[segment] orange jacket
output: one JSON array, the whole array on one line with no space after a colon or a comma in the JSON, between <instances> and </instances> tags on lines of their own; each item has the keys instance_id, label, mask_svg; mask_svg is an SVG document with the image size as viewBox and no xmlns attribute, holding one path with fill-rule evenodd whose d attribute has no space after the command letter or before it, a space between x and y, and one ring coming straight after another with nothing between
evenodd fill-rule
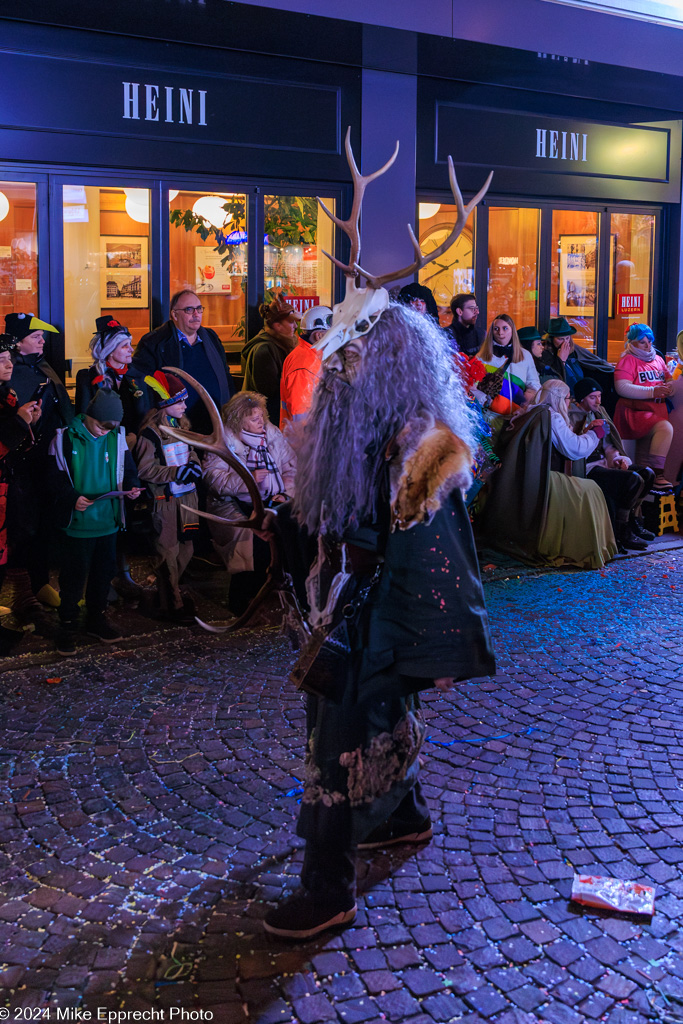
<instances>
[{"instance_id":1,"label":"orange jacket","mask_svg":"<svg viewBox=\"0 0 683 1024\"><path fill-rule=\"evenodd\" d=\"M313 393L321 372L322 359L320 353L311 347L310 343L301 338L294 350L287 355L283 365L280 387L281 404L280 427L290 421L301 419L307 413L311 403Z\"/></svg>"}]
</instances>

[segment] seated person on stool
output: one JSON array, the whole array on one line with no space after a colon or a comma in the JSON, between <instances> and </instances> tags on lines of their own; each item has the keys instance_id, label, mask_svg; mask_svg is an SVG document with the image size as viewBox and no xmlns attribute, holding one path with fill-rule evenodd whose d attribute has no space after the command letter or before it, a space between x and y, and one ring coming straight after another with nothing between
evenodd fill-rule
<instances>
[{"instance_id":1,"label":"seated person on stool","mask_svg":"<svg viewBox=\"0 0 683 1024\"><path fill-rule=\"evenodd\" d=\"M570 412L572 424L577 433L583 433L598 421L603 421L604 434L598 446L585 461L585 471L587 478L596 482L604 493L618 546L622 553L627 550L645 550L648 541L654 540L654 534L644 528L639 512L642 499L651 490L655 475L650 468L632 466L631 461L626 455L620 435L601 403L602 398L600 385L591 378L583 378L575 384L575 405Z\"/></svg>"}]
</instances>

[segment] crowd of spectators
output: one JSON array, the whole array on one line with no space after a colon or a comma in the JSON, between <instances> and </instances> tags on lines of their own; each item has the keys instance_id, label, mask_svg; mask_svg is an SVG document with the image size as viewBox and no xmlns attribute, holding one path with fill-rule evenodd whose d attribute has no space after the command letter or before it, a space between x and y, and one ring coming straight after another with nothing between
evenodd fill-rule
<instances>
[{"instance_id":1,"label":"crowd of spectators","mask_svg":"<svg viewBox=\"0 0 683 1024\"><path fill-rule=\"evenodd\" d=\"M202 394L165 368L177 367L196 380L221 410L226 447L250 471L266 506L275 508L295 495L297 433L310 405L322 364L314 345L331 323L333 310L318 305L300 317L282 295L261 307L264 328L243 347L241 380L231 374L219 336L204 324L201 300L190 290L172 297L169 321L143 337L134 352L130 331L112 316L98 317L91 342L92 366L77 373L74 404L58 375L44 358L45 334L56 330L30 313L8 313L0 340L0 571L12 610L0 625L0 653L7 654L16 646L27 623L54 640L60 654L74 654L81 629L105 644L121 638L106 612L113 594L144 603L150 614L176 622L192 622L196 611L181 582L197 541L213 549L229 573L228 607L239 617L264 583L269 562L269 544L238 524L250 515L251 501L243 480L218 454L202 452L166 434L165 427L208 434L212 426ZM552 317L546 326L518 326L506 312L497 313L484 333L475 294L455 295L447 335L477 425L480 450L474 453L474 483L468 496L471 517L482 542L530 562L596 568L621 551L645 549L654 536L643 524L642 501L651 492L670 492L678 483L683 455L683 399L676 397L681 368L664 362L648 325L631 324L616 368L575 342L576 329L563 317ZM131 577L126 521L146 532L157 587L152 596ZM405 286L394 298L437 322L439 315L431 290L416 283ZM201 509L224 521L200 520ZM59 591L49 581L58 566Z\"/></svg>"}]
</instances>

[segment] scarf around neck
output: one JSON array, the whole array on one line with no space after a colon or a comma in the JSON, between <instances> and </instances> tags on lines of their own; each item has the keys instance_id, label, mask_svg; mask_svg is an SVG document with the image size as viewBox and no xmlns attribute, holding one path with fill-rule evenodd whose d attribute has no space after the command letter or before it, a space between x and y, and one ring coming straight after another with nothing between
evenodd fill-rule
<instances>
[{"instance_id":1,"label":"scarf around neck","mask_svg":"<svg viewBox=\"0 0 683 1024\"><path fill-rule=\"evenodd\" d=\"M247 448L246 465L252 473L256 470L266 469L268 476L264 482L258 485L260 491L265 499L284 492L284 483L278 467L268 448L265 432L261 434L254 433L243 429L240 433L240 438Z\"/></svg>"},{"instance_id":2,"label":"scarf around neck","mask_svg":"<svg viewBox=\"0 0 683 1024\"><path fill-rule=\"evenodd\" d=\"M627 353L645 362L651 362L656 358L658 353L655 348L651 344L649 351L646 352L639 348L635 347L632 343L628 342L625 349Z\"/></svg>"}]
</instances>

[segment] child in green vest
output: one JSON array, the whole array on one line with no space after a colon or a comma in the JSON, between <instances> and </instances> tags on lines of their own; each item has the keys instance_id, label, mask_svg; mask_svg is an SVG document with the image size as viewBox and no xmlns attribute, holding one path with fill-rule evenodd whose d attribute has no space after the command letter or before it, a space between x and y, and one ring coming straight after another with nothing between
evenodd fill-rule
<instances>
[{"instance_id":1,"label":"child in green vest","mask_svg":"<svg viewBox=\"0 0 683 1024\"><path fill-rule=\"evenodd\" d=\"M112 578L116 575L116 537L124 522L123 497L137 498L141 492L134 463L127 446L124 429L120 426L123 410L119 395L103 387L96 392L85 413L77 415L71 425L58 431L50 447L56 466L54 485L57 524L62 530L62 564L59 579L61 601L59 613L61 627L56 642L57 651L66 657L74 654L79 615L79 604L85 587L87 633L105 643L112 643L122 638L119 631L106 618L107 599Z\"/></svg>"}]
</instances>

